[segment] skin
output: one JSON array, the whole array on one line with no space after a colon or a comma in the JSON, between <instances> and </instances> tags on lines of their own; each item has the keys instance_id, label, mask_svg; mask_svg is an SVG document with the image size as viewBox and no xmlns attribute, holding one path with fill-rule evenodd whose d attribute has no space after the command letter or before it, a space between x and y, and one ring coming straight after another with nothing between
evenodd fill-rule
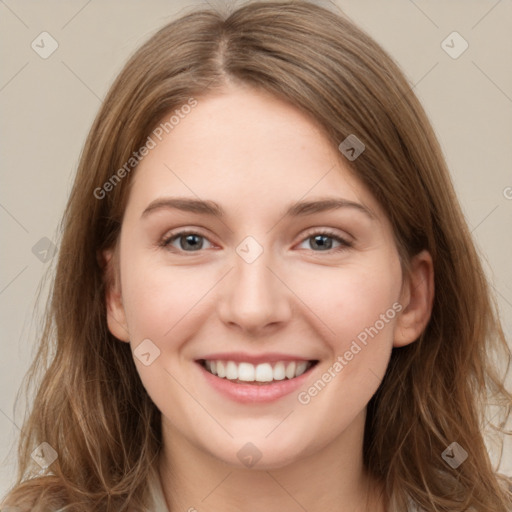
<instances>
[{"instance_id":1,"label":"skin","mask_svg":"<svg viewBox=\"0 0 512 512\"><path fill-rule=\"evenodd\" d=\"M369 479L361 460L366 405L381 383L393 348L415 342L429 320L434 294L431 256L423 251L411 261L411 275L403 277L391 225L376 200L355 177L337 148L331 145L315 122L292 106L264 92L232 84L221 93L198 98L198 105L144 158L135 174L117 248L104 254L115 275L107 294L109 330L122 342L129 342L134 350L146 338L160 350L160 354L148 367L134 357L142 382L162 414L163 448L159 466L160 478L169 510L246 511L385 511L377 483ZM299 403L296 391L271 403L241 404L222 396L206 382L195 360L209 353L241 351L253 354L282 352L320 361L299 391L307 390L349 347L358 334L378 320L396 302L402 309L307 405ZM142 215L153 201L169 196L216 201L225 211L223 218L162 207ZM293 218L283 217L284 209L293 202L327 197L343 198L367 208L347 207ZM263 247L263 254L248 264L235 250L249 234ZM249 468L238 459L237 452L250 441L262 455L257 464ZM192 240L201 249L194 251L182 236L162 245L170 236L188 229L201 236ZM352 244L348 246L328 237L326 250L314 243L326 229Z\"/></svg>"}]
</instances>

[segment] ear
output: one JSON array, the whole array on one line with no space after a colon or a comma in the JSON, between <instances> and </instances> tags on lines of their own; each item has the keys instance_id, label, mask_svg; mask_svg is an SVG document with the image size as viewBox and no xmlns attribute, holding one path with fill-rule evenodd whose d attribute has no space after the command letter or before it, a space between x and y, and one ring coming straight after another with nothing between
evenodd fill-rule
<instances>
[{"instance_id":1,"label":"ear","mask_svg":"<svg viewBox=\"0 0 512 512\"><path fill-rule=\"evenodd\" d=\"M434 296L434 271L432 258L429 252L425 250L413 257L410 263L410 271L404 280L400 301L403 307L403 309L397 318L394 334L394 347L399 347L407 345L417 340L425 329L430 319L432 311Z\"/></svg>"},{"instance_id":2,"label":"ear","mask_svg":"<svg viewBox=\"0 0 512 512\"><path fill-rule=\"evenodd\" d=\"M117 253L116 249L110 249L102 252L99 256L104 272L106 312L109 331L118 339L125 342L129 342L129 335L125 312L123 305L120 282L120 277Z\"/></svg>"}]
</instances>

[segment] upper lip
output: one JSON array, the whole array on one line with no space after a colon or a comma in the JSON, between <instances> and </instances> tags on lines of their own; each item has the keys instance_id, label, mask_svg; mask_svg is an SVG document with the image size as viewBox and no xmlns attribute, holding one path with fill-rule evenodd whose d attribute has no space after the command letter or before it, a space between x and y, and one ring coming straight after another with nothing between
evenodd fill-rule
<instances>
[{"instance_id":1,"label":"upper lip","mask_svg":"<svg viewBox=\"0 0 512 512\"><path fill-rule=\"evenodd\" d=\"M241 352L226 352L222 353L212 353L198 359L196 361L209 360L220 360L238 362L247 362L252 364L269 363L281 361L315 361L317 359L281 353L250 354Z\"/></svg>"}]
</instances>

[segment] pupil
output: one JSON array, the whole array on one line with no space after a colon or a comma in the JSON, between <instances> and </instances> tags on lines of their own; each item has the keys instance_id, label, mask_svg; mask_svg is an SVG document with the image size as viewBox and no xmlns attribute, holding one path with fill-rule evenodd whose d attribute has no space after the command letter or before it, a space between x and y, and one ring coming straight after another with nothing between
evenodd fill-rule
<instances>
[{"instance_id":1,"label":"pupil","mask_svg":"<svg viewBox=\"0 0 512 512\"><path fill-rule=\"evenodd\" d=\"M187 245L193 249L193 250L197 250L202 245L196 241L201 237L191 234L189 235L185 235L181 240L185 239L186 240L185 245ZM183 242L181 245L183 250L187 247L184 247Z\"/></svg>"},{"instance_id":2,"label":"pupil","mask_svg":"<svg viewBox=\"0 0 512 512\"><path fill-rule=\"evenodd\" d=\"M317 247L326 249L330 249L332 245L332 241L329 236L321 235L316 235L314 238L315 242L314 243Z\"/></svg>"}]
</instances>

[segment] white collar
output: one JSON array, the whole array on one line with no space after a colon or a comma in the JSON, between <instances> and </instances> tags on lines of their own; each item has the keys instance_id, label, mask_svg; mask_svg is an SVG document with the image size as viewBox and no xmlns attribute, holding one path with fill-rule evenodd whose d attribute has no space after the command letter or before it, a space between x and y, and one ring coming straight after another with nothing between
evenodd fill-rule
<instances>
[{"instance_id":1,"label":"white collar","mask_svg":"<svg viewBox=\"0 0 512 512\"><path fill-rule=\"evenodd\" d=\"M160 480L159 474L156 468L152 468L148 482L150 490L151 501L149 510L152 512L169 512L165 500L163 491Z\"/></svg>"}]
</instances>

